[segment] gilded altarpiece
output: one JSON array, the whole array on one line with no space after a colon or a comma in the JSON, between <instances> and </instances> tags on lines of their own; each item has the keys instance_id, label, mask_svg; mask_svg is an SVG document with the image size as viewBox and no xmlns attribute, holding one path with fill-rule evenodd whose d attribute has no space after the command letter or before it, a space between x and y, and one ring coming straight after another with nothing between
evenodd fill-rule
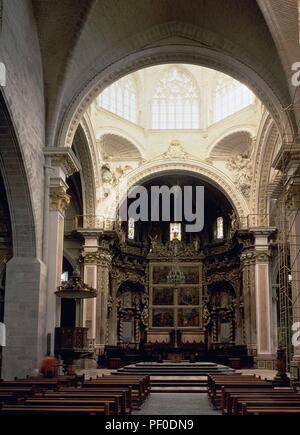
<instances>
[{"instance_id":1,"label":"gilded altarpiece","mask_svg":"<svg viewBox=\"0 0 300 435\"><path fill-rule=\"evenodd\" d=\"M203 341L204 335L202 321L202 293L203 283L202 260L201 255L198 250L198 246L192 244L188 245L178 240L173 240L166 244L156 243L151 247L151 251L148 256L149 262L149 320L148 341L153 342L168 343L171 331L180 333L181 344L186 343L199 343Z\"/></svg>"}]
</instances>

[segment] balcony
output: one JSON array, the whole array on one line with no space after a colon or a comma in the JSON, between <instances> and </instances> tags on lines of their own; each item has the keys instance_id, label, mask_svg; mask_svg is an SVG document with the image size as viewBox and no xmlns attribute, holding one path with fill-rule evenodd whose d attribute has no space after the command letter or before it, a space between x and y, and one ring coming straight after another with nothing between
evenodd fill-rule
<instances>
[{"instance_id":1,"label":"balcony","mask_svg":"<svg viewBox=\"0 0 300 435\"><path fill-rule=\"evenodd\" d=\"M113 231L115 228L115 220L99 215L78 215L71 219L65 219L65 233L70 233L74 231L92 230L103 231Z\"/></svg>"}]
</instances>

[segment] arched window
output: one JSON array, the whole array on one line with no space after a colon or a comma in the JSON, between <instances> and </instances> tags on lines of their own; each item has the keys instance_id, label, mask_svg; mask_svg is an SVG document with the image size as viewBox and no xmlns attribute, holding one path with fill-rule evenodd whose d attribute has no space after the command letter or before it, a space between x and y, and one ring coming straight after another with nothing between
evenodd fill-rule
<instances>
[{"instance_id":1,"label":"arched window","mask_svg":"<svg viewBox=\"0 0 300 435\"><path fill-rule=\"evenodd\" d=\"M128 239L133 240L134 240L135 236L135 222L133 218L131 216L128 220Z\"/></svg>"},{"instance_id":2,"label":"arched window","mask_svg":"<svg viewBox=\"0 0 300 435\"><path fill-rule=\"evenodd\" d=\"M215 101L214 120L215 122L219 121L236 112L246 107L253 102L254 96L252 92L244 85L228 76L223 75L218 78L215 93Z\"/></svg>"},{"instance_id":3,"label":"arched window","mask_svg":"<svg viewBox=\"0 0 300 435\"><path fill-rule=\"evenodd\" d=\"M199 96L195 85L190 77L178 68L172 68L160 79L156 87L152 100L152 129L199 129Z\"/></svg>"},{"instance_id":4,"label":"arched window","mask_svg":"<svg viewBox=\"0 0 300 435\"><path fill-rule=\"evenodd\" d=\"M224 237L224 224L223 217L219 217L217 218L216 233L216 237L218 240L222 240Z\"/></svg>"},{"instance_id":5,"label":"arched window","mask_svg":"<svg viewBox=\"0 0 300 435\"><path fill-rule=\"evenodd\" d=\"M136 87L134 81L131 77L124 77L123 79L119 80L111 85L103 91L100 95L98 100L100 106L128 120L132 122L137 122L137 106Z\"/></svg>"}]
</instances>

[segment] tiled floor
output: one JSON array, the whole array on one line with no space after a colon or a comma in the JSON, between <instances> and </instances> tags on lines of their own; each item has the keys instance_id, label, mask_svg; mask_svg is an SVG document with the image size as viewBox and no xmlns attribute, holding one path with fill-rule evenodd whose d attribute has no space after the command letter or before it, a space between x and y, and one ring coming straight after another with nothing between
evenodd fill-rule
<instances>
[{"instance_id":1,"label":"tiled floor","mask_svg":"<svg viewBox=\"0 0 300 435\"><path fill-rule=\"evenodd\" d=\"M188 394L182 393L170 393L166 394L152 393L143 406L141 410L135 411L134 410L133 415L205 415L218 415L222 414L218 411L213 410L208 400L206 393L202 394L192 393Z\"/></svg>"}]
</instances>

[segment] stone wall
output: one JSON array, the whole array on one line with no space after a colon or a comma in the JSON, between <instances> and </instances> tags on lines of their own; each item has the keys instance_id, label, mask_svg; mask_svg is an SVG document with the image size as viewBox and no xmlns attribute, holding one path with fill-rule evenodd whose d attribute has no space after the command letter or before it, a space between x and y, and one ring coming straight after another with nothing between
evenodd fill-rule
<instances>
[{"instance_id":1,"label":"stone wall","mask_svg":"<svg viewBox=\"0 0 300 435\"><path fill-rule=\"evenodd\" d=\"M37 32L30 1L24 0L6 0L3 4L2 31L0 41L0 61L6 65L7 73L7 82L6 87L2 89L15 129L26 171L35 220L37 245L37 256L41 256L42 243L44 183L43 164L44 164L43 149L45 141L45 120L43 75L39 43Z\"/></svg>"}]
</instances>

